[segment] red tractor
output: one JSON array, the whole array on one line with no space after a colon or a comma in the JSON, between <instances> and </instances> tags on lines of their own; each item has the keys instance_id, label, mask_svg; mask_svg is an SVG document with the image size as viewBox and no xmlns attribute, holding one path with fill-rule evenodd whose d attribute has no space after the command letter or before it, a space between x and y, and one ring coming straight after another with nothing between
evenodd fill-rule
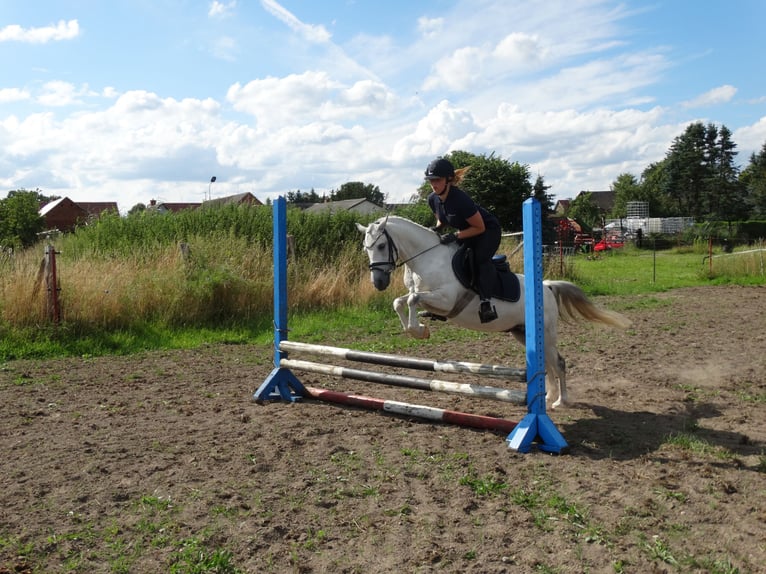
<instances>
[{"instance_id":1,"label":"red tractor","mask_svg":"<svg viewBox=\"0 0 766 574\"><path fill-rule=\"evenodd\" d=\"M595 241L592 235L587 233L583 232L582 228L574 219L568 218L562 218L558 223L558 237L560 244L570 244L574 246L575 250L589 252L594 248Z\"/></svg>"}]
</instances>

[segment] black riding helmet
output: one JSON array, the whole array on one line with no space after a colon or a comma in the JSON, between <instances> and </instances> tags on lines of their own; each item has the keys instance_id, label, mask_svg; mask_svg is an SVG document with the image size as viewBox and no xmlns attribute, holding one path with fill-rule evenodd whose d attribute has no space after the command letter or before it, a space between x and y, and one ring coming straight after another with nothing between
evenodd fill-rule
<instances>
[{"instance_id":1,"label":"black riding helmet","mask_svg":"<svg viewBox=\"0 0 766 574\"><path fill-rule=\"evenodd\" d=\"M455 169L451 162L443 158L437 158L428 165L425 171L425 179L429 180L443 178L451 179L455 174Z\"/></svg>"}]
</instances>

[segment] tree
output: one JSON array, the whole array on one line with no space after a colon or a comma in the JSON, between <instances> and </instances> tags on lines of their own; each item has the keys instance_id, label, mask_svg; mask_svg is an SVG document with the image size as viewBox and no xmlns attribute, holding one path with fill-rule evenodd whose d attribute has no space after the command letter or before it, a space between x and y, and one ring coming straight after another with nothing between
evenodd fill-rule
<instances>
[{"instance_id":1,"label":"tree","mask_svg":"<svg viewBox=\"0 0 766 574\"><path fill-rule=\"evenodd\" d=\"M650 164L642 173L640 180L640 197L639 201L647 201L649 204L649 214L653 217L663 217L675 214L671 199L665 192L668 186L667 181L667 159Z\"/></svg>"},{"instance_id":2,"label":"tree","mask_svg":"<svg viewBox=\"0 0 766 574\"><path fill-rule=\"evenodd\" d=\"M611 215L614 217L622 218L627 216L627 203L635 201L643 201L642 197L642 189L636 177L629 173L621 173L612 184L611 189L615 194L615 200Z\"/></svg>"},{"instance_id":3,"label":"tree","mask_svg":"<svg viewBox=\"0 0 766 574\"><path fill-rule=\"evenodd\" d=\"M145 204L140 202L136 204L128 211L128 215L136 215L145 212L147 208Z\"/></svg>"},{"instance_id":4,"label":"tree","mask_svg":"<svg viewBox=\"0 0 766 574\"><path fill-rule=\"evenodd\" d=\"M746 195L746 204L752 211L752 217L766 217L766 141L758 154L752 154L749 163L740 175L740 180L745 189Z\"/></svg>"},{"instance_id":5,"label":"tree","mask_svg":"<svg viewBox=\"0 0 766 574\"><path fill-rule=\"evenodd\" d=\"M546 221L550 213L552 213L554 209L555 203L552 195L547 192L552 187L545 184L543 175L538 175L533 186L533 197L538 200L541 206L541 212L543 221Z\"/></svg>"},{"instance_id":6,"label":"tree","mask_svg":"<svg viewBox=\"0 0 766 574\"><path fill-rule=\"evenodd\" d=\"M568 217L575 220L584 228L589 231L595 227L601 226L601 215L599 207L593 200L590 192L581 192L570 204L568 212Z\"/></svg>"},{"instance_id":7,"label":"tree","mask_svg":"<svg viewBox=\"0 0 766 574\"><path fill-rule=\"evenodd\" d=\"M737 154L736 145L731 139L731 132L724 124L718 131L718 139L714 142L715 152L710 154L714 160L711 166L712 176L708 191L708 212L711 217L731 221L746 217L748 212L745 187L739 179L739 170L734 161Z\"/></svg>"},{"instance_id":8,"label":"tree","mask_svg":"<svg viewBox=\"0 0 766 574\"><path fill-rule=\"evenodd\" d=\"M548 244L554 242L556 237L556 224L550 219L550 215L553 211L555 205L552 196L548 192L551 186L545 184L543 175L538 175L533 188L533 197L539 201L541 208L542 238L544 243Z\"/></svg>"},{"instance_id":9,"label":"tree","mask_svg":"<svg viewBox=\"0 0 766 574\"><path fill-rule=\"evenodd\" d=\"M731 220L747 216L746 191L739 180L738 168L735 164L736 145L731 139L731 132L724 124L718 129L713 123L706 126L698 122L689 125L683 134L675 139L662 164L662 190L671 208L671 215L689 215L697 219L709 218Z\"/></svg>"},{"instance_id":10,"label":"tree","mask_svg":"<svg viewBox=\"0 0 766 574\"><path fill-rule=\"evenodd\" d=\"M39 190L31 191L23 190L9 191L7 198L0 201L0 245L17 248L30 246L37 241L37 235L45 228L44 219L39 213L40 203L52 199L43 195Z\"/></svg>"},{"instance_id":11,"label":"tree","mask_svg":"<svg viewBox=\"0 0 766 574\"><path fill-rule=\"evenodd\" d=\"M286 194L286 201L288 204L309 203L318 203L323 201L323 198L321 197L312 189L310 192L302 192L298 190L294 192L290 191Z\"/></svg>"},{"instance_id":12,"label":"tree","mask_svg":"<svg viewBox=\"0 0 766 574\"><path fill-rule=\"evenodd\" d=\"M666 157L665 165L666 175L663 179L665 187L663 191L670 198L677 215L689 215L696 218L702 218L706 211L703 201L704 195L703 191L711 176L711 171L708 162L706 129L700 121L689 125L683 134L675 139Z\"/></svg>"},{"instance_id":13,"label":"tree","mask_svg":"<svg viewBox=\"0 0 766 574\"><path fill-rule=\"evenodd\" d=\"M363 198L371 202L381 206L385 203L386 197L380 190L378 186L355 181L342 184L338 190L331 191L330 196L331 201L339 201L341 200Z\"/></svg>"}]
</instances>

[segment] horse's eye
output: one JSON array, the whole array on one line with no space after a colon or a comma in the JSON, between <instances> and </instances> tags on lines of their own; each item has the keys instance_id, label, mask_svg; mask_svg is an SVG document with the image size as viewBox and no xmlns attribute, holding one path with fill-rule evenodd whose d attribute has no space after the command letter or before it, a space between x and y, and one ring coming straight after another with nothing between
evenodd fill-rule
<instances>
[{"instance_id":1,"label":"horse's eye","mask_svg":"<svg viewBox=\"0 0 766 574\"><path fill-rule=\"evenodd\" d=\"M381 243L379 244L378 245L378 250L381 251L385 248L385 244Z\"/></svg>"}]
</instances>

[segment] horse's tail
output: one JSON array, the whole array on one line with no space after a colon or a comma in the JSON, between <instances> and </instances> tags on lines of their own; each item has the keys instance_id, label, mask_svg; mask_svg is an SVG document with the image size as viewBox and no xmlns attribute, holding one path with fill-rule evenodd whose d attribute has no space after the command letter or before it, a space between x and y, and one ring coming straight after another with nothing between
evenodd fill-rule
<instances>
[{"instance_id":1,"label":"horse's tail","mask_svg":"<svg viewBox=\"0 0 766 574\"><path fill-rule=\"evenodd\" d=\"M599 307L592 302L580 288L571 282L565 281L546 280L543 285L550 288L556 297L560 317L565 320L573 320L580 317L586 320L624 329L632 323L629 319L619 313Z\"/></svg>"}]
</instances>

